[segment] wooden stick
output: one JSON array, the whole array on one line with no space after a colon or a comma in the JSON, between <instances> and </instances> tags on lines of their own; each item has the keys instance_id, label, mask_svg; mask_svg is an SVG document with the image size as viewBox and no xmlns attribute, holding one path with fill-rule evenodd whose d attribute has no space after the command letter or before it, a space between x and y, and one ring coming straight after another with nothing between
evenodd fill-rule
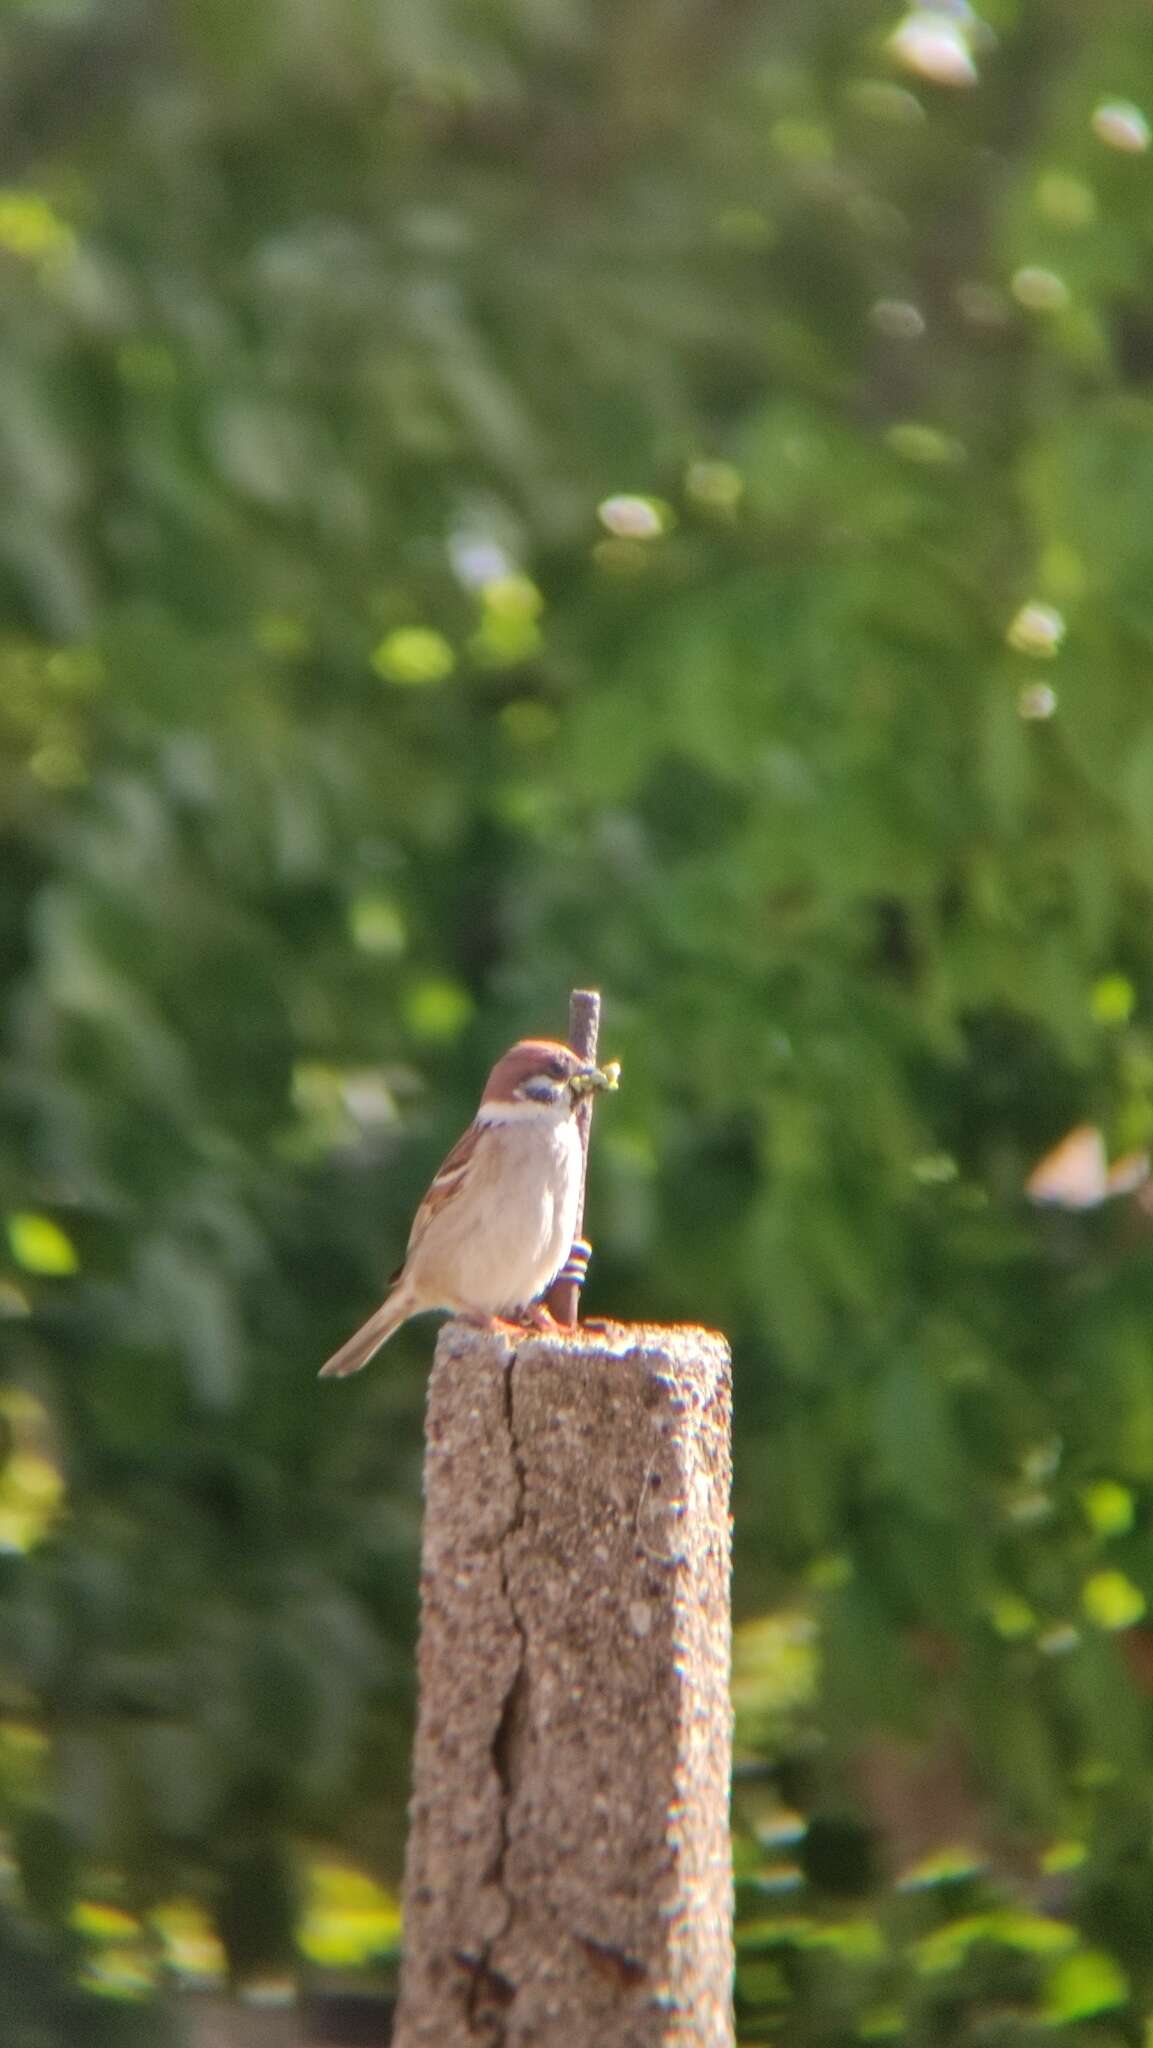
<instances>
[{"instance_id":1,"label":"wooden stick","mask_svg":"<svg viewBox=\"0 0 1153 2048\"><path fill-rule=\"evenodd\" d=\"M584 1060L595 1062L598 1042L601 1001L599 991L574 989L570 998L568 1044ZM579 1319L581 1280L565 1273L555 1282L548 1299L548 1307L558 1323L569 1328L575 1326ZM576 1240L582 1239L589 1140L594 1098L591 1093L584 1097L577 1112L584 1164L575 1235Z\"/></svg>"}]
</instances>

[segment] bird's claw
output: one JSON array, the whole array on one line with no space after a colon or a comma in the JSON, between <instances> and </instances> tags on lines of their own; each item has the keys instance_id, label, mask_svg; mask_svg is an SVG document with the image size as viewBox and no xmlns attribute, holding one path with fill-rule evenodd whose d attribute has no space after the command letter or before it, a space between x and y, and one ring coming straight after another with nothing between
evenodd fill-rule
<instances>
[{"instance_id":1,"label":"bird's claw","mask_svg":"<svg viewBox=\"0 0 1153 2048\"><path fill-rule=\"evenodd\" d=\"M523 1332L523 1326L521 1322L493 1314L469 1313L461 1311L457 1319L487 1334L500 1334L511 1337L520 1336Z\"/></svg>"},{"instance_id":2,"label":"bird's claw","mask_svg":"<svg viewBox=\"0 0 1153 2048\"><path fill-rule=\"evenodd\" d=\"M544 1334L556 1333L562 1326L543 1302L532 1304L526 1313L526 1325Z\"/></svg>"}]
</instances>

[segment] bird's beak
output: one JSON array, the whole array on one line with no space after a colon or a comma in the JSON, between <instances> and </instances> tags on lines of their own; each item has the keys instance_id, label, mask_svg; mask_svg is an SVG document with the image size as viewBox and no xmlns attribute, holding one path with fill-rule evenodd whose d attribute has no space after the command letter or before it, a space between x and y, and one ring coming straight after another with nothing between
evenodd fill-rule
<instances>
[{"instance_id":1,"label":"bird's beak","mask_svg":"<svg viewBox=\"0 0 1153 2048\"><path fill-rule=\"evenodd\" d=\"M570 1080L569 1087L574 1096L592 1095L598 1092L613 1092L619 1087L620 1062L610 1062L603 1069L591 1063L576 1070Z\"/></svg>"}]
</instances>

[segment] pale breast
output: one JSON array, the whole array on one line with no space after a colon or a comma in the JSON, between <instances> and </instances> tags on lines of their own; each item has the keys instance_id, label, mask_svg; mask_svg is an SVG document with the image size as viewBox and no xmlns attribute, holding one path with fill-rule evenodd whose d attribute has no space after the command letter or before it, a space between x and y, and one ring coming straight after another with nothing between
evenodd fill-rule
<instances>
[{"instance_id":1,"label":"pale breast","mask_svg":"<svg viewBox=\"0 0 1153 2048\"><path fill-rule=\"evenodd\" d=\"M470 1171L467 1198L448 1202L430 1224L408 1264L409 1277L422 1297L448 1308L483 1314L500 1314L532 1303L545 1291L568 1256L575 1230L581 1171L581 1143L572 1117L556 1121L534 1118L500 1125L487 1131L475 1155L475 1175Z\"/></svg>"}]
</instances>

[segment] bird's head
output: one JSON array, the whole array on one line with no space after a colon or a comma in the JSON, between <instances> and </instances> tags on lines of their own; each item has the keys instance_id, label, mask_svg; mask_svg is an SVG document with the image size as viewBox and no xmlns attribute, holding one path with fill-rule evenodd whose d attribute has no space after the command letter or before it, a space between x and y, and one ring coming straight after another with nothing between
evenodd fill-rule
<instances>
[{"instance_id":1,"label":"bird's head","mask_svg":"<svg viewBox=\"0 0 1153 2048\"><path fill-rule=\"evenodd\" d=\"M614 1062L603 1068L583 1059L565 1044L546 1040L519 1040L493 1067L483 1093L479 1112L482 1122L543 1112L563 1115L575 1109L583 1097L618 1087L619 1065Z\"/></svg>"}]
</instances>

